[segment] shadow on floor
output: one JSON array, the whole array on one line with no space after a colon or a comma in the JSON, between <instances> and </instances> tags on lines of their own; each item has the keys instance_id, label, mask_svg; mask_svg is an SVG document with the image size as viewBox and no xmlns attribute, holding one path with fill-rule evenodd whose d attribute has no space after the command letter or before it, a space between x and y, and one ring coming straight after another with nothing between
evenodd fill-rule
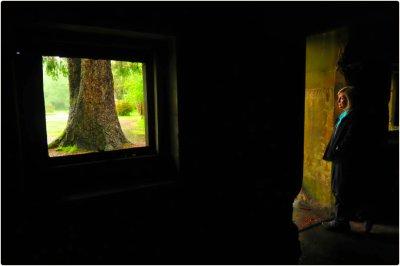
<instances>
[{"instance_id":1,"label":"shadow on floor","mask_svg":"<svg viewBox=\"0 0 400 266\"><path fill-rule=\"evenodd\" d=\"M371 234L367 235L364 232L364 228L362 223L351 222L352 231L348 233L337 233L328 231L319 225L300 232L299 239L301 244L302 254L300 260L300 264L304 265L329 264L364 264L368 265L375 264L388 264L392 265L399 264L399 236L398 225L388 225L378 224L373 227Z\"/></svg>"}]
</instances>

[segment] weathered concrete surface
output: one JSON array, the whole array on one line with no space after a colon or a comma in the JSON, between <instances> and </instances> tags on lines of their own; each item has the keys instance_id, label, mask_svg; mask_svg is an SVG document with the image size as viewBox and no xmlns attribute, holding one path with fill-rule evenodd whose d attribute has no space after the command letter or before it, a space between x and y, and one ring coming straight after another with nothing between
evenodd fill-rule
<instances>
[{"instance_id":1,"label":"weathered concrete surface","mask_svg":"<svg viewBox=\"0 0 400 266\"><path fill-rule=\"evenodd\" d=\"M307 203L315 207L330 209L334 203L331 191L331 163L322 160L323 154L326 146L332 133L334 121L337 114L335 110L336 91L345 85L342 75L337 71L336 67L340 52L344 48L347 38L347 33L346 29L339 29L324 33L312 35L307 38L306 53L306 86L305 109L304 142L304 161L302 197L306 199Z\"/></svg>"}]
</instances>

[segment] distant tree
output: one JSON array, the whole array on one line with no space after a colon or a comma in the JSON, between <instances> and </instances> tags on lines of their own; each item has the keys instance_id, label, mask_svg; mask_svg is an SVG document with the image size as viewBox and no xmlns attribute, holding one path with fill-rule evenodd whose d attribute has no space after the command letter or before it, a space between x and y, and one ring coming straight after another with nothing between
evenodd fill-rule
<instances>
[{"instance_id":1,"label":"distant tree","mask_svg":"<svg viewBox=\"0 0 400 266\"><path fill-rule=\"evenodd\" d=\"M125 100L134 106L140 115L144 115L144 99L143 76L143 64L139 62L134 62L112 61L112 69L115 79L115 88L116 96L118 100Z\"/></svg>"},{"instance_id":2,"label":"distant tree","mask_svg":"<svg viewBox=\"0 0 400 266\"><path fill-rule=\"evenodd\" d=\"M81 149L104 151L118 149L125 143L129 143L122 131L118 118L115 107L113 78L111 70L111 62L108 60L74 59L70 58L68 61L67 67L68 71L70 98L70 108L67 126L61 136L49 144L49 148L72 146L76 146Z\"/></svg>"},{"instance_id":3,"label":"distant tree","mask_svg":"<svg viewBox=\"0 0 400 266\"><path fill-rule=\"evenodd\" d=\"M57 80L58 79L60 75L67 77L68 75L68 67L65 59L59 57L47 56L43 58L43 63L45 67L46 73L55 80Z\"/></svg>"},{"instance_id":4,"label":"distant tree","mask_svg":"<svg viewBox=\"0 0 400 266\"><path fill-rule=\"evenodd\" d=\"M47 106L53 106L55 110L64 110L68 109L69 103L68 78L67 59L63 58L53 57L45 57L44 62L43 69L46 74L43 76L44 90L45 101Z\"/></svg>"}]
</instances>

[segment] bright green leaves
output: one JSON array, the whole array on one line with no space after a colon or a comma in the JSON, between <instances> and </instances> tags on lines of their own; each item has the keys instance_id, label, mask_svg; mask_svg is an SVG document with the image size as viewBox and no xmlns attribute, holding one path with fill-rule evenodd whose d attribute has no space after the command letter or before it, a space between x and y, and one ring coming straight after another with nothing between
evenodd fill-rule
<instances>
[{"instance_id":1,"label":"bright green leaves","mask_svg":"<svg viewBox=\"0 0 400 266\"><path fill-rule=\"evenodd\" d=\"M111 61L112 65L112 69L114 81L114 87L115 95L116 99L122 101L127 102L133 106L141 115L143 115L144 101L143 73L143 64L139 62L133 62Z\"/></svg>"},{"instance_id":2,"label":"bright green leaves","mask_svg":"<svg viewBox=\"0 0 400 266\"><path fill-rule=\"evenodd\" d=\"M60 76L67 77L68 75L68 71L67 60L66 58L54 57L50 56L46 56L44 57L43 58L43 65L47 75L52 77L53 80L57 80Z\"/></svg>"},{"instance_id":3,"label":"bright green leaves","mask_svg":"<svg viewBox=\"0 0 400 266\"><path fill-rule=\"evenodd\" d=\"M142 73L142 63L138 62L115 61L114 61L112 61L112 67L114 74L115 74L121 77L126 77L132 74L136 73L141 75Z\"/></svg>"}]
</instances>

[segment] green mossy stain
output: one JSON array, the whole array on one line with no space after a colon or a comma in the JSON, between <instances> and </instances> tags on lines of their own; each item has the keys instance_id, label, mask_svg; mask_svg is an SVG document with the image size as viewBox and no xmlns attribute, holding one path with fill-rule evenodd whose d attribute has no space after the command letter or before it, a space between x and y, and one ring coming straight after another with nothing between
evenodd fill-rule
<instances>
[{"instance_id":1,"label":"green mossy stain","mask_svg":"<svg viewBox=\"0 0 400 266\"><path fill-rule=\"evenodd\" d=\"M75 145L71 146L62 146L57 148L56 151L59 151L67 153L74 153L78 151L79 150L77 146Z\"/></svg>"},{"instance_id":2,"label":"green mossy stain","mask_svg":"<svg viewBox=\"0 0 400 266\"><path fill-rule=\"evenodd\" d=\"M340 86L342 79L337 71L336 67L339 57L340 51L345 45L347 37L347 32L344 28L324 33L314 35L307 37L306 54L306 86L305 109L304 140L303 191L312 204L325 208L332 208L334 203L331 187L331 163L323 161L322 157L326 146L332 133L335 114L335 92L338 86Z\"/></svg>"}]
</instances>

